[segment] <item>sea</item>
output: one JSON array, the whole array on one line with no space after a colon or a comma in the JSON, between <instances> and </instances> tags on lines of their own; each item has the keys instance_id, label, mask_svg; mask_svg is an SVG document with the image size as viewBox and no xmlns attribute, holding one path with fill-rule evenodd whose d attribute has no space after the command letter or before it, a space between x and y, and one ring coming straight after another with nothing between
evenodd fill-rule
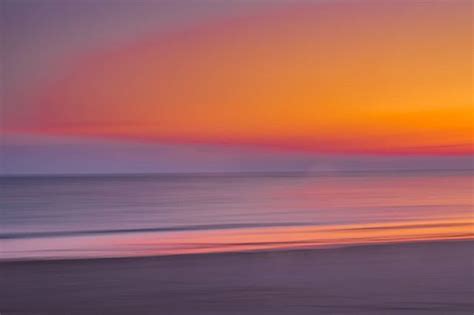
<instances>
[{"instance_id":1,"label":"sea","mask_svg":"<svg viewBox=\"0 0 474 315\"><path fill-rule=\"evenodd\" d=\"M72 259L189 254L319 248L400 242L418 242L434 240L474 239L473 192L473 170L456 171L402 171L303 173L162 174L98 175L66 175L6 176L0 177L0 260Z\"/></svg>"}]
</instances>

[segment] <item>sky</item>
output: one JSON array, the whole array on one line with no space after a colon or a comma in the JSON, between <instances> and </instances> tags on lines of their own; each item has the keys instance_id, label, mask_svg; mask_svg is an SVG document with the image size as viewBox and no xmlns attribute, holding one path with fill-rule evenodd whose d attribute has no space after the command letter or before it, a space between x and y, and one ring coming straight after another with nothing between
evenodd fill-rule
<instances>
[{"instance_id":1,"label":"sky","mask_svg":"<svg viewBox=\"0 0 474 315\"><path fill-rule=\"evenodd\" d=\"M273 1L181 1L3 0L1 4L2 76L0 174L55 173L208 172L244 171L318 171L382 169L463 169L472 167L473 139L472 28L472 2L461 0L443 1L367 0Z\"/></svg>"}]
</instances>

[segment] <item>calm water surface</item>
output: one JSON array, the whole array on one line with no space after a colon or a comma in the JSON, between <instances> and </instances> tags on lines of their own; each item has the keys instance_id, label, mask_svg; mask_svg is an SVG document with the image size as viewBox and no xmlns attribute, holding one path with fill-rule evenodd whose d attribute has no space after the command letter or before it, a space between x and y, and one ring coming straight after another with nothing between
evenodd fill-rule
<instances>
[{"instance_id":1,"label":"calm water surface","mask_svg":"<svg viewBox=\"0 0 474 315\"><path fill-rule=\"evenodd\" d=\"M2 259L97 257L190 253L333 245L430 239L473 238L473 173L469 171L445 172L424 172L312 174L223 175L89 176L53 177L0 177L0 194Z\"/></svg>"}]
</instances>

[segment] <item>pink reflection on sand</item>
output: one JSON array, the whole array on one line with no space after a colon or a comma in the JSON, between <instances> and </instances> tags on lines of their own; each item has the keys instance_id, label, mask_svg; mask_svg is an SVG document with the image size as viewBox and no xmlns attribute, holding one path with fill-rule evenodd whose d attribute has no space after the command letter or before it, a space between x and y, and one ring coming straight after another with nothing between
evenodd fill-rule
<instances>
[{"instance_id":1,"label":"pink reflection on sand","mask_svg":"<svg viewBox=\"0 0 474 315\"><path fill-rule=\"evenodd\" d=\"M246 251L332 247L380 243L389 243L457 239L474 239L474 221L472 217L462 217L450 219L440 220L424 220L381 223L352 224L323 226L246 228L222 230L161 232L98 235L2 240L2 259L45 259L105 257L151 256L230 252L242 252Z\"/></svg>"},{"instance_id":2,"label":"pink reflection on sand","mask_svg":"<svg viewBox=\"0 0 474 315\"><path fill-rule=\"evenodd\" d=\"M117 245L126 248L142 248L142 255L168 255L198 253L234 252L258 250L310 248L382 243L407 242L429 240L458 239L474 239L474 222L471 217L463 219L420 221L387 223L383 224L358 224L317 227L283 227L261 228L191 232L181 232L163 233L159 235L153 234L143 234L139 237L118 240Z\"/></svg>"}]
</instances>

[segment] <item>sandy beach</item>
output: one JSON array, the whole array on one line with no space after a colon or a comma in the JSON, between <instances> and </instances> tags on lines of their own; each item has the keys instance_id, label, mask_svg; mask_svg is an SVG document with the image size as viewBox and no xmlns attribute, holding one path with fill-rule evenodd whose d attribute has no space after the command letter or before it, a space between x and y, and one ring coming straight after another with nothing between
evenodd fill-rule
<instances>
[{"instance_id":1,"label":"sandy beach","mask_svg":"<svg viewBox=\"0 0 474 315\"><path fill-rule=\"evenodd\" d=\"M195 255L136 258L47 261L1 262L2 293L0 299L0 314L194 314L412 314L472 314L474 310L473 240L363 246L329 249Z\"/></svg>"}]
</instances>

